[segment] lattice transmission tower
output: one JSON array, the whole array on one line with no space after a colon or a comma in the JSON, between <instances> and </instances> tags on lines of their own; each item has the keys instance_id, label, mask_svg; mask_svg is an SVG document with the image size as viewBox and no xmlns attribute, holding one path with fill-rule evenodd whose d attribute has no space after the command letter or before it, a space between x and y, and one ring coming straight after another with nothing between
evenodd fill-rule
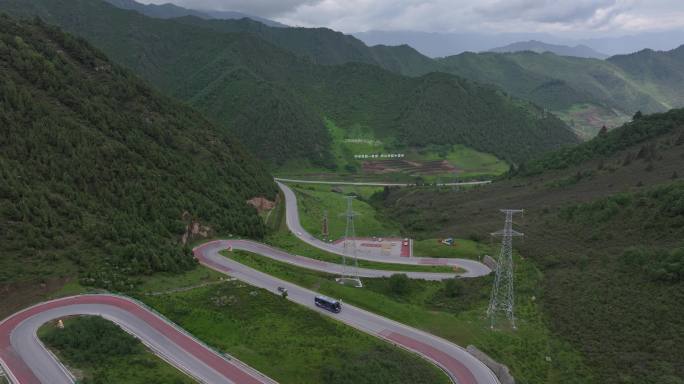
<instances>
[{"instance_id":1,"label":"lattice transmission tower","mask_svg":"<svg viewBox=\"0 0 684 384\"><path fill-rule=\"evenodd\" d=\"M512 209L502 209L501 211L506 215L505 224L503 230L492 233L492 236L499 236L502 238L501 249L498 257L494 283L487 313L490 318L491 324L491 328L494 328L497 316L503 312L511 323L513 329L516 328L515 322L514 303L514 272L512 254L512 237L523 236L523 234L513 229L513 215L520 213L524 213L524 210Z\"/></svg>"},{"instance_id":2,"label":"lattice transmission tower","mask_svg":"<svg viewBox=\"0 0 684 384\"><path fill-rule=\"evenodd\" d=\"M343 261L343 268L342 275L336 280L342 284L349 284L358 287L362 287L362 283L359 276L355 232L354 219L358 214L353 211L353 201L356 196L346 196L347 202L347 210L345 214L346 218L346 226L344 242Z\"/></svg>"}]
</instances>

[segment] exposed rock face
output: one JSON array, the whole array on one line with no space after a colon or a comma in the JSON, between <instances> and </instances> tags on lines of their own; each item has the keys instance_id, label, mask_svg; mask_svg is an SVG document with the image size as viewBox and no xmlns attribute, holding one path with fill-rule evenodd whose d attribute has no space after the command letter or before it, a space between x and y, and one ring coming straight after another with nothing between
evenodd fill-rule
<instances>
[{"instance_id":1,"label":"exposed rock face","mask_svg":"<svg viewBox=\"0 0 684 384\"><path fill-rule=\"evenodd\" d=\"M182 220L187 223L186 226L185 231L181 239L181 244L186 245L187 243L196 239L210 237L213 233L212 228L208 226L202 225L197 219L193 218L189 212L185 211L182 215Z\"/></svg>"}]
</instances>

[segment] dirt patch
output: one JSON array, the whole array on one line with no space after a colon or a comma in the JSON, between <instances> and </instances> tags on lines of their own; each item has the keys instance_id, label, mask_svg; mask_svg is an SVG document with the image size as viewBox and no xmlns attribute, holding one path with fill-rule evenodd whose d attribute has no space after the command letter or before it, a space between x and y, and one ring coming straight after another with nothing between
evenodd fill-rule
<instances>
[{"instance_id":1,"label":"dirt patch","mask_svg":"<svg viewBox=\"0 0 684 384\"><path fill-rule=\"evenodd\" d=\"M392 159L388 160L374 160L362 162L362 170L366 173L376 174L399 173L406 173L420 175L451 173L457 173L460 171L446 160L412 161L401 159Z\"/></svg>"},{"instance_id":2,"label":"dirt patch","mask_svg":"<svg viewBox=\"0 0 684 384\"><path fill-rule=\"evenodd\" d=\"M189 212L185 211L182 215L182 220L186 222L186 226L185 231L181 238L181 244L184 245L188 243L197 239L202 239L207 238L213 235L213 231L211 227L201 224L200 221L192 217L192 216Z\"/></svg>"},{"instance_id":3,"label":"dirt patch","mask_svg":"<svg viewBox=\"0 0 684 384\"><path fill-rule=\"evenodd\" d=\"M260 214L271 210L274 208L276 203L265 198L261 197L255 197L247 201L247 204L251 205L257 209L257 210Z\"/></svg>"}]
</instances>

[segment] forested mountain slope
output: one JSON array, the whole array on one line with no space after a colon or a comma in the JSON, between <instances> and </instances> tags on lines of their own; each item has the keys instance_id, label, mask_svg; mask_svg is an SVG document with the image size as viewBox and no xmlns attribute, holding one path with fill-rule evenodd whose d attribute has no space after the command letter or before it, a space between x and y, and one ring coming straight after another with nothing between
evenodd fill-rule
<instances>
[{"instance_id":1,"label":"forested mountain slope","mask_svg":"<svg viewBox=\"0 0 684 384\"><path fill-rule=\"evenodd\" d=\"M121 9L133 10L150 17L160 18L164 19L188 16L192 16L204 19L241 19L248 18L273 27L288 27L285 25L268 19L233 11L202 11L180 7L171 3L157 4L151 3L147 4L143 4L133 0L104 0Z\"/></svg>"},{"instance_id":2,"label":"forested mountain slope","mask_svg":"<svg viewBox=\"0 0 684 384\"><path fill-rule=\"evenodd\" d=\"M257 156L277 165L291 158L304 157L323 166L330 163L330 136L323 124L323 117L332 117L344 127L358 127L398 146L460 143L516 163L520 162L535 154L578 142L575 135L558 119L530 103L512 98L495 89L445 74L410 78L368 64L320 65L275 46L251 33L226 33L217 31L212 20L197 26L203 20L195 19L193 24L171 20L151 19L136 13L120 10L98 0L34 0L28 1L2 0L0 8L23 16L38 15L89 40L115 60L129 67L167 92L188 101L227 129L239 135Z\"/></svg>"},{"instance_id":3,"label":"forested mountain slope","mask_svg":"<svg viewBox=\"0 0 684 384\"><path fill-rule=\"evenodd\" d=\"M101 0L0 0L0 10L25 18L40 17L47 22L56 24L70 32L85 38L104 52L113 60L131 69L166 93L189 102L227 132L239 137L257 157L269 163L279 163L290 157L303 157L318 165L328 165L330 161L330 138L320 117L307 106L302 104L291 90L266 81L252 68L255 63L267 67L273 76L284 76L287 70L302 60L267 46L264 50L264 41L245 35L216 33L210 30L183 25L172 21L150 18L134 11L121 10ZM209 72L205 69L218 62L225 64L218 72ZM220 82L229 86L216 87ZM204 97L213 91L211 99Z\"/></svg>"},{"instance_id":4,"label":"forested mountain slope","mask_svg":"<svg viewBox=\"0 0 684 384\"><path fill-rule=\"evenodd\" d=\"M665 52L646 50L633 54L616 56L607 60L562 56L562 49L555 54L526 52L504 53L491 52L476 54L468 52L439 59L432 59L407 46L367 46L355 37L323 28L275 28L250 20L204 20L190 15L177 21L223 32L239 32L250 33L279 47L319 64L337 65L355 62L377 65L394 72L412 76L419 76L438 71L454 74L479 82L495 85L513 95L533 102L559 115L579 134L585 138L593 137L604 124L611 128L620 125L636 112L653 113L684 106L684 94L679 85L684 77L682 49ZM548 45L549 50L561 47Z\"/></svg>"},{"instance_id":5,"label":"forested mountain slope","mask_svg":"<svg viewBox=\"0 0 684 384\"><path fill-rule=\"evenodd\" d=\"M454 236L487 239L489 234L504 225L500 208L525 209L524 217L516 218L516 228L526 236L513 242L520 255L535 262L544 275L543 294L538 299L552 330L582 351L586 362L593 369L594 383L678 383L684 380L684 325L681 320L681 303L684 298L684 189L682 165L684 157L684 109L664 113L646 116L570 150L547 156L523 167L536 172L521 173L483 188L458 192L451 189L389 190L376 198L376 204L390 217L402 223L407 235L430 237Z\"/></svg>"},{"instance_id":6,"label":"forested mountain slope","mask_svg":"<svg viewBox=\"0 0 684 384\"><path fill-rule=\"evenodd\" d=\"M220 32L249 33L302 57L306 57L316 64L335 65L350 63L360 63L373 64L395 72L407 75L422 75L438 68L435 62L407 45L395 46L385 46L381 45L369 47L359 40L352 36L326 28L274 28L248 19L238 20L202 20L195 17L183 17L177 21L206 28L210 28Z\"/></svg>"},{"instance_id":7,"label":"forested mountain slope","mask_svg":"<svg viewBox=\"0 0 684 384\"><path fill-rule=\"evenodd\" d=\"M649 49L640 51L629 55L617 55L608 59L609 62L619 67L635 80L643 84L651 84L655 97L663 104L669 107L678 107L684 105L684 70L684 44L678 48L670 51L654 51Z\"/></svg>"},{"instance_id":8,"label":"forested mountain slope","mask_svg":"<svg viewBox=\"0 0 684 384\"><path fill-rule=\"evenodd\" d=\"M232 138L221 133L197 112L154 91L128 71L111 62L86 42L40 22L16 21L0 15L0 201L0 255L0 285L79 275L83 284L118 289L134 285L137 277L159 271L178 272L193 266L195 262L189 250L181 245L181 239L192 219L198 221L212 233L234 233L259 238L265 229L254 209L245 200L255 196L275 197L275 186L266 170Z\"/></svg>"}]
</instances>

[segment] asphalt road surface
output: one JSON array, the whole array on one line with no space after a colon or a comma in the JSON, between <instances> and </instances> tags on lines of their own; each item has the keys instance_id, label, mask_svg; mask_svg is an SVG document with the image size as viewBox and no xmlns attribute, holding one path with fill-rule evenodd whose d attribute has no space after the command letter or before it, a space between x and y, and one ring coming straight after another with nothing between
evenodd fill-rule
<instances>
[{"instance_id":1,"label":"asphalt road surface","mask_svg":"<svg viewBox=\"0 0 684 384\"><path fill-rule=\"evenodd\" d=\"M155 353L173 365L201 382L209 383L260 384L276 382L236 360L229 360L219 355L171 323L152 312L133 300L118 296L108 295L82 295L55 300L36 305L11 316L0 323L0 360L11 382L21 384L70 384L75 381L71 375L44 346L36 336L37 329L48 321L74 315L98 315L112 321L139 339Z\"/></svg>"},{"instance_id":2,"label":"asphalt road surface","mask_svg":"<svg viewBox=\"0 0 684 384\"><path fill-rule=\"evenodd\" d=\"M213 383L275 383L268 378L234 359L224 359L180 329L132 300L117 296L105 295L84 295L46 302L17 313L0 323L0 360L14 383L53 383L57 384L74 383L69 373L39 341L36 336L37 329L47 321L72 315L99 315L116 323L128 332L137 337L155 353L179 369L202 382ZM290 264L333 274L340 274L342 266L290 254L259 243L243 240L220 240L204 244L194 249L194 254L202 264L252 285L277 293L278 286L288 288L288 299L343 322L360 330L417 353L441 367L458 384L498 384L498 379L486 366L462 348L443 339L344 303L342 313L334 314L316 307L314 303L315 292L255 270L218 254L223 249L241 249ZM453 274L438 273L408 272L409 277L434 280L453 277ZM377 277L388 276L397 272L366 269L359 269L362 277Z\"/></svg>"},{"instance_id":3,"label":"asphalt road surface","mask_svg":"<svg viewBox=\"0 0 684 384\"><path fill-rule=\"evenodd\" d=\"M232 247L237 248L236 242L227 240L217 240L194 248L194 254L203 265L236 278L251 285L277 293L278 286L288 289L287 299L326 315L360 330L417 353L436 364L446 371L453 381L460 384L499 384L498 378L484 364L461 347L441 338L347 304L342 303L342 311L337 314L316 307L314 303L315 292L255 270L240 263L219 255L220 251ZM270 246L263 249L255 248L249 249L257 253L270 252Z\"/></svg>"},{"instance_id":4,"label":"asphalt road surface","mask_svg":"<svg viewBox=\"0 0 684 384\"><path fill-rule=\"evenodd\" d=\"M410 183L396 183L377 181L339 181L317 180L308 180L286 179L275 177L276 182L294 183L303 184L315 184L338 185L353 185L375 187L409 187L415 185ZM484 180L482 181L464 181L449 183L438 183L437 186L448 187L457 187L460 185L464 186L473 185L478 185L491 184L492 180Z\"/></svg>"},{"instance_id":5,"label":"asphalt road surface","mask_svg":"<svg viewBox=\"0 0 684 384\"><path fill-rule=\"evenodd\" d=\"M236 360L224 358L171 323L132 300L114 295L83 295L45 302L16 313L0 323L0 363L12 382L20 384L48 383L53 384L74 383L73 377L42 344L35 335L39 327L50 320L73 315L98 315L114 322L138 338L156 354L174 366L202 382L247 384L276 382ZM252 285L276 292L278 287L288 288L288 299L325 315L332 317L355 328L417 353L441 367L458 384L499 384L498 380L489 368L462 348L446 340L344 303L342 312L335 314L316 307L314 303L315 292L284 281L258 271L220 255L219 251L230 248L244 250L294 265L333 274L343 274L341 265L289 254L259 243L243 240L220 240L204 244L194 249L195 255L202 264ZM358 258L375 261L419 265L444 265L457 266L466 270L462 277L478 277L492 272L485 265L471 260L410 257L393 257L365 255ZM313 237L300 226L296 198L290 187L278 182L285 195L287 224L289 229L305 242L323 250L342 255L338 249ZM411 278L437 280L454 277L454 273L404 272ZM360 277L385 277L398 272L359 268Z\"/></svg>"},{"instance_id":6,"label":"asphalt road surface","mask_svg":"<svg viewBox=\"0 0 684 384\"><path fill-rule=\"evenodd\" d=\"M467 271L460 276L465 277L478 277L486 275L490 273L492 269L481 263L473 260L452 258L432 258L412 256L413 257L404 257L376 255L372 254L357 253L356 258L365 260L398 264L419 265L442 265L459 267ZM334 254L345 255L343 251L338 247L318 239L309 233L301 226L298 212L296 195L288 186L277 180L278 185L284 194L286 206L286 223L289 230L296 236L306 243L312 246Z\"/></svg>"},{"instance_id":7,"label":"asphalt road surface","mask_svg":"<svg viewBox=\"0 0 684 384\"><path fill-rule=\"evenodd\" d=\"M269 246L264 244L247 240L226 240L226 246L235 250L243 250L258 254L269 258L296 266L337 275L344 275L348 273L341 264L322 261L303 256L293 255L286 252ZM455 273L415 272L395 271L361 268L357 269L359 277L374 278L388 277L399 273L407 275L410 279L418 279L435 281L448 279L461 276L461 273Z\"/></svg>"}]
</instances>

